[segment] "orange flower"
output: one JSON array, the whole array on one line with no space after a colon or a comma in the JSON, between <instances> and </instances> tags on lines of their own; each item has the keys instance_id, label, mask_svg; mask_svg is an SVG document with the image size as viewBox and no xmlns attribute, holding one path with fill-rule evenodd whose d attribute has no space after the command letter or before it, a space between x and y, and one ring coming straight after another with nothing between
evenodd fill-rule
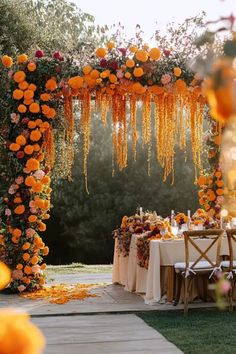
<instances>
[{"instance_id":1,"label":"orange flower","mask_svg":"<svg viewBox=\"0 0 236 354\"><path fill-rule=\"evenodd\" d=\"M30 259L30 255L28 253L24 253L22 258L23 258L24 261L26 261Z\"/></svg>"},{"instance_id":2,"label":"orange flower","mask_svg":"<svg viewBox=\"0 0 236 354\"><path fill-rule=\"evenodd\" d=\"M18 89L16 89L13 91L13 95L12 95L15 100L19 100L22 99L24 94L22 90Z\"/></svg>"},{"instance_id":3,"label":"orange flower","mask_svg":"<svg viewBox=\"0 0 236 354\"><path fill-rule=\"evenodd\" d=\"M44 214L43 216L43 220L44 219L46 220L50 218L50 215L48 214Z\"/></svg>"},{"instance_id":4,"label":"orange flower","mask_svg":"<svg viewBox=\"0 0 236 354\"><path fill-rule=\"evenodd\" d=\"M25 284L28 285L30 284L30 279L26 277L23 277L22 279Z\"/></svg>"},{"instance_id":5,"label":"orange flower","mask_svg":"<svg viewBox=\"0 0 236 354\"><path fill-rule=\"evenodd\" d=\"M47 90L51 91L55 91L57 89L57 85L56 80L52 79L49 79L46 83L45 87L46 87Z\"/></svg>"},{"instance_id":6,"label":"orange flower","mask_svg":"<svg viewBox=\"0 0 236 354\"><path fill-rule=\"evenodd\" d=\"M95 69L91 71L90 76L91 78L96 80L97 79L100 77L100 72L97 70Z\"/></svg>"},{"instance_id":7,"label":"orange flower","mask_svg":"<svg viewBox=\"0 0 236 354\"><path fill-rule=\"evenodd\" d=\"M221 171L216 171L215 174L216 177L219 178L223 175L222 174Z\"/></svg>"},{"instance_id":8,"label":"orange flower","mask_svg":"<svg viewBox=\"0 0 236 354\"><path fill-rule=\"evenodd\" d=\"M34 265L38 263L39 259L37 256L33 256L30 261L32 265Z\"/></svg>"},{"instance_id":9,"label":"orange flower","mask_svg":"<svg viewBox=\"0 0 236 354\"><path fill-rule=\"evenodd\" d=\"M149 55L151 59L155 61L160 59L161 55L161 52L159 48L151 48L149 52Z\"/></svg>"},{"instance_id":10,"label":"orange flower","mask_svg":"<svg viewBox=\"0 0 236 354\"><path fill-rule=\"evenodd\" d=\"M34 177L32 176L27 176L25 179L25 185L31 187L36 183L36 181Z\"/></svg>"},{"instance_id":11,"label":"orange flower","mask_svg":"<svg viewBox=\"0 0 236 354\"><path fill-rule=\"evenodd\" d=\"M16 197L15 199L14 197L14 202L15 204L19 204L22 203L22 199L20 197Z\"/></svg>"},{"instance_id":12,"label":"orange flower","mask_svg":"<svg viewBox=\"0 0 236 354\"><path fill-rule=\"evenodd\" d=\"M40 95L40 99L45 102L50 100L51 99L51 95L47 93L44 93Z\"/></svg>"},{"instance_id":13,"label":"orange flower","mask_svg":"<svg viewBox=\"0 0 236 354\"><path fill-rule=\"evenodd\" d=\"M34 91L35 92L37 88L35 84L30 84L28 87L28 89Z\"/></svg>"},{"instance_id":14,"label":"orange flower","mask_svg":"<svg viewBox=\"0 0 236 354\"><path fill-rule=\"evenodd\" d=\"M26 164L26 168L30 170L30 171L34 171L39 169L39 165L40 166L38 161L34 158L29 158L31 159L27 160Z\"/></svg>"},{"instance_id":15,"label":"orange flower","mask_svg":"<svg viewBox=\"0 0 236 354\"><path fill-rule=\"evenodd\" d=\"M28 106L32 104L34 101L33 99L28 99L30 100L24 99L23 103L27 106L28 104Z\"/></svg>"},{"instance_id":16,"label":"orange flower","mask_svg":"<svg viewBox=\"0 0 236 354\"><path fill-rule=\"evenodd\" d=\"M87 75L91 72L92 68L90 65L88 65L84 67L83 70L83 74L86 75Z\"/></svg>"},{"instance_id":17,"label":"orange flower","mask_svg":"<svg viewBox=\"0 0 236 354\"><path fill-rule=\"evenodd\" d=\"M34 151L37 152L41 150L39 149L41 149L39 144L35 144L33 145L34 147Z\"/></svg>"},{"instance_id":18,"label":"orange flower","mask_svg":"<svg viewBox=\"0 0 236 354\"><path fill-rule=\"evenodd\" d=\"M135 77L139 77L143 76L144 73L142 68L140 67L138 67L134 69L133 73Z\"/></svg>"},{"instance_id":19,"label":"orange flower","mask_svg":"<svg viewBox=\"0 0 236 354\"><path fill-rule=\"evenodd\" d=\"M40 268L43 270L45 270L47 266L44 262L43 264L41 264Z\"/></svg>"},{"instance_id":20,"label":"orange flower","mask_svg":"<svg viewBox=\"0 0 236 354\"><path fill-rule=\"evenodd\" d=\"M200 176L198 180L198 183L200 187L204 185L205 183L206 185L206 178L204 176Z\"/></svg>"},{"instance_id":21,"label":"orange flower","mask_svg":"<svg viewBox=\"0 0 236 354\"><path fill-rule=\"evenodd\" d=\"M36 142L40 140L42 136L41 132L37 129L36 130L32 130L30 134L30 140Z\"/></svg>"},{"instance_id":22,"label":"orange flower","mask_svg":"<svg viewBox=\"0 0 236 354\"><path fill-rule=\"evenodd\" d=\"M30 129L34 129L36 127L36 123L33 121L29 121L28 124L28 128Z\"/></svg>"},{"instance_id":23,"label":"orange flower","mask_svg":"<svg viewBox=\"0 0 236 354\"><path fill-rule=\"evenodd\" d=\"M114 74L110 74L109 77L110 82L113 83L117 82L117 76Z\"/></svg>"},{"instance_id":24,"label":"orange flower","mask_svg":"<svg viewBox=\"0 0 236 354\"><path fill-rule=\"evenodd\" d=\"M115 46L115 43L113 41L109 41L107 44L107 46L108 50L112 50Z\"/></svg>"},{"instance_id":25,"label":"orange flower","mask_svg":"<svg viewBox=\"0 0 236 354\"><path fill-rule=\"evenodd\" d=\"M24 213L25 211L25 206L21 204L22 205L17 206L14 210L15 214L20 215Z\"/></svg>"},{"instance_id":26,"label":"orange flower","mask_svg":"<svg viewBox=\"0 0 236 354\"><path fill-rule=\"evenodd\" d=\"M48 119L52 119L56 116L56 112L54 108L50 108L49 113L48 112L47 116Z\"/></svg>"},{"instance_id":27,"label":"orange flower","mask_svg":"<svg viewBox=\"0 0 236 354\"><path fill-rule=\"evenodd\" d=\"M18 106L18 111L21 113L26 113L27 109L27 107L25 105L21 104Z\"/></svg>"},{"instance_id":28,"label":"orange flower","mask_svg":"<svg viewBox=\"0 0 236 354\"><path fill-rule=\"evenodd\" d=\"M146 90L145 87L143 87L138 81L136 84L135 82L132 86L132 90L134 93L141 94L145 93Z\"/></svg>"},{"instance_id":29,"label":"orange flower","mask_svg":"<svg viewBox=\"0 0 236 354\"><path fill-rule=\"evenodd\" d=\"M23 250L28 250L30 247L31 246L29 242L27 242L23 244L22 249Z\"/></svg>"},{"instance_id":30,"label":"orange flower","mask_svg":"<svg viewBox=\"0 0 236 354\"><path fill-rule=\"evenodd\" d=\"M18 71L14 74L13 78L15 82L19 83L24 81L26 76L24 72L22 71Z\"/></svg>"},{"instance_id":31,"label":"orange flower","mask_svg":"<svg viewBox=\"0 0 236 354\"><path fill-rule=\"evenodd\" d=\"M81 88L83 85L83 78L79 76L75 76L75 77L70 78L68 81L69 86L73 89L75 90Z\"/></svg>"},{"instance_id":32,"label":"orange flower","mask_svg":"<svg viewBox=\"0 0 236 354\"><path fill-rule=\"evenodd\" d=\"M14 244L18 244L20 239L18 238L20 237L13 236L11 239Z\"/></svg>"},{"instance_id":33,"label":"orange flower","mask_svg":"<svg viewBox=\"0 0 236 354\"><path fill-rule=\"evenodd\" d=\"M135 64L134 60L130 59L129 58L126 62L126 66L129 68L131 68L135 66Z\"/></svg>"},{"instance_id":34,"label":"orange flower","mask_svg":"<svg viewBox=\"0 0 236 354\"><path fill-rule=\"evenodd\" d=\"M37 193L41 193L43 189L43 184L39 181L35 183L32 187L33 192Z\"/></svg>"},{"instance_id":35,"label":"orange flower","mask_svg":"<svg viewBox=\"0 0 236 354\"><path fill-rule=\"evenodd\" d=\"M18 86L21 90L26 90L27 89L29 85L26 81L23 81L19 83Z\"/></svg>"},{"instance_id":36,"label":"orange flower","mask_svg":"<svg viewBox=\"0 0 236 354\"><path fill-rule=\"evenodd\" d=\"M22 270L23 269L23 265L19 263L18 265L17 263L16 269L18 270Z\"/></svg>"},{"instance_id":37,"label":"orange flower","mask_svg":"<svg viewBox=\"0 0 236 354\"><path fill-rule=\"evenodd\" d=\"M224 194L224 190L222 189L217 189L216 191L217 195L222 196Z\"/></svg>"},{"instance_id":38,"label":"orange flower","mask_svg":"<svg viewBox=\"0 0 236 354\"><path fill-rule=\"evenodd\" d=\"M0 290L4 289L10 282L11 280L11 272L9 268L2 262L0 262L0 275L1 273L0 280ZM4 329L2 333L1 331L1 337L3 332L4 334ZM0 319L0 323L2 326L2 323ZM0 345L1 349L3 348ZM0 341L1 343L1 338Z\"/></svg>"},{"instance_id":39,"label":"orange flower","mask_svg":"<svg viewBox=\"0 0 236 354\"><path fill-rule=\"evenodd\" d=\"M40 107L38 103L32 103L29 107L29 111L32 113L39 113L40 111Z\"/></svg>"},{"instance_id":40,"label":"orange flower","mask_svg":"<svg viewBox=\"0 0 236 354\"><path fill-rule=\"evenodd\" d=\"M16 143L22 146L24 146L26 143L26 139L23 135L19 135L16 139Z\"/></svg>"},{"instance_id":41,"label":"orange flower","mask_svg":"<svg viewBox=\"0 0 236 354\"><path fill-rule=\"evenodd\" d=\"M129 79L131 77L131 73L130 72L126 72L125 74L125 78Z\"/></svg>"},{"instance_id":42,"label":"orange flower","mask_svg":"<svg viewBox=\"0 0 236 354\"><path fill-rule=\"evenodd\" d=\"M215 136L214 139L214 143L219 146L221 143L221 136L217 135L219 136Z\"/></svg>"},{"instance_id":43,"label":"orange flower","mask_svg":"<svg viewBox=\"0 0 236 354\"><path fill-rule=\"evenodd\" d=\"M49 252L49 248L46 246L45 248L44 246L43 252L43 256L47 256Z\"/></svg>"},{"instance_id":44,"label":"orange flower","mask_svg":"<svg viewBox=\"0 0 236 354\"><path fill-rule=\"evenodd\" d=\"M30 155L34 152L34 147L31 145L26 145L24 149L25 154Z\"/></svg>"},{"instance_id":45,"label":"orange flower","mask_svg":"<svg viewBox=\"0 0 236 354\"><path fill-rule=\"evenodd\" d=\"M45 184L50 184L51 180L49 176L44 176L41 180L42 183Z\"/></svg>"},{"instance_id":46,"label":"orange flower","mask_svg":"<svg viewBox=\"0 0 236 354\"><path fill-rule=\"evenodd\" d=\"M13 64L13 62L12 58L6 55L4 55L1 60L2 60L3 67L4 65L6 68L10 68Z\"/></svg>"},{"instance_id":47,"label":"orange flower","mask_svg":"<svg viewBox=\"0 0 236 354\"><path fill-rule=\"evenodd\" d=\"M44 158L44 154L42 152L39 156L38 154L37 160L40 162L42 162Z\"/></svg>"},{"instance_id":48,"label":"orange flower","mask_svg":"<svg viewBox=\"0 0 236 354\"><path fill-rule=\"evenodd\" d=\"M146 62L148 59L148 53L144 50L138 50L135 54L137 60L141 61L142 62Z\"/></svg>"},{"instance_id":49,"label":"orange flower","mask_svg":"<svg viewBox=\"0 0 236 354\"><path fill-rule=\"evenodd\" d=\"M31 223L33 223L37 221L37 216L35 215L31 215L28 217L28 221Z\"/></svg>"},{"instance_id":50,"label":"orange flower","mask_svg":"<svg viewBox=\"0 0 236 354\"><path fill-rule=\"evenodd\" d=\"M20 145L15 143L11 143L9 147L10 150L14 152L16 152L20 150Z\"/></svg>"},{"instance_id":51,"label":"orange flower","mask_svg":"<svg viewBox=\"0 0 236 354\"><path fill-rule=\"evenodd\" d=\"M34 91L27 89L24 93L24 98L27 100L29 100L33 98L34 96Z\"/></svg>"},{"instance_id":52,"label":"orange flower","mask_svg":"<svg viewBox=\"0 0 236 354\"><path fill-rule=\"evenodd\" d=\"M104 48L101 47L97 49L96 52L96 56L100 58L102 58L106 56L107 52L108 51Z\"/></svg>"},{"instance_id":53,"label":"orange flower","mask_svg":"<svg viewBox=\"0 0 236 354\"><path fill-rule=\"evenodd\" d=\"M32 272L32 268L30 266L26 265L24 268L24 272L26 275L30 275Z\"/></svg>"},{"instance_id":54,"label":"orange flower","mask_svg":"<svg viewBox=\"0 0 236 354\"><path fill-rule=\"evenodd\" d=\"M33 62L29 62L31 63L28 63L27 67L30 72L34 72L36 69L36 64Z\"/></svg>"},{"instance_id":55,"label":"orange flower","mask_svg":"<svg viewBox=\"0 0 236 354\"><path fill-rule=\"evenodd\" d=\"M18 56L17 57L17 63L20 64L25 63L28 59L28 58L26 54L22 54Z\"/></svg>"},{"instance_id":56,"label":"orange flower","mask_svg":"<svg viewBox=\"0 0 236 354\"><path fill-rule=\"evenodd\" d=\"M136 53L138 49L138 47L134 45L133 45L129 47L129 51L132 53Z\"/></svg>"},{"instance_id":57,"label":"orange flower","mask_svg":"<svg viewBox=\"0 0 236 354\"><path fill-rule=\"evenodd\" d=\"M179 67L175 67L173 71L175 76L178 77L180 77L182 72L182 71Z\"/></svg>"},{"instance_id":58,"label":"orange flower","mask_svg":"<svg viewBox=\"0 0 236 354\"><path fill-rule=\"evenodd\" d=\"M20 229L16 228L17 229L14 229L12 233L14 235L12 236L19 237L22 235L22 231Z\"/></svg>"}]
</instances>

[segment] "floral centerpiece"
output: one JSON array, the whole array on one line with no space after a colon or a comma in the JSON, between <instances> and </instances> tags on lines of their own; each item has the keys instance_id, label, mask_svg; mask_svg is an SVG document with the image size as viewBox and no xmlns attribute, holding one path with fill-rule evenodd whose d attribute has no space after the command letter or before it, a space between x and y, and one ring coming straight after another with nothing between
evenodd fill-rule
<instances>
[{"instance_id":1,"label":"floral centerpiece","mask_svg":"<svg viewBox=\"0 0 236 354\"><path fill-rule=\"evenodd\" d=\"M187 223L188 221L188 216L183 213L178 213L175 217L175 219L176 223L180 226Z\"/></svg>"}]
</instances>

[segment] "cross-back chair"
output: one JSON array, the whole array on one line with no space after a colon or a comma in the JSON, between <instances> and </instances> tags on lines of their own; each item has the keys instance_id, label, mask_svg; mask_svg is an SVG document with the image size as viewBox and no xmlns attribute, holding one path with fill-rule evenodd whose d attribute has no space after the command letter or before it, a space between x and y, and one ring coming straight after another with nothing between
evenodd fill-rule
<instances>
[{"instance_id":1,"label":"cross-back chair","mask_svg":"<svg viewBox=\"0 0 236 354\"><path fill-rule=\"evenodd\" d=\"M230 229L226 231L228 243L229 251L229 260L222 261L221 264L222 269L226 274L228 279L231 283L231 288L230 288L228 296L229 300L229 308L231 312L233 309L233 292L236 282L236 259L234 256L234 250L236 247L236 229Z\"/></svg>"},{"instance_id":2,"label":"cross-back chair","mask_svg":"<svg viewBox=\"0 0 236 354\"><path fill-rule=\"evenodd\" d=\"M221 261L220 259L221 243L224 230L214 229L209 230L202 230L186 231L183 233L184 237L185 253L185 261L176 263L174 266L176 274L176 292L174 305L178 304L180 296L182 281L184 278L184 313L186 314L188 310L189 293L191 284L194 277L198 275L209 274L209 278L213 278L218 269L220 270ZM202 239L209 240L203 247L199 245L199 240L204 240ZM195 256L191 255L190 246L195 252Z\"/></svg>"}]
</instances>

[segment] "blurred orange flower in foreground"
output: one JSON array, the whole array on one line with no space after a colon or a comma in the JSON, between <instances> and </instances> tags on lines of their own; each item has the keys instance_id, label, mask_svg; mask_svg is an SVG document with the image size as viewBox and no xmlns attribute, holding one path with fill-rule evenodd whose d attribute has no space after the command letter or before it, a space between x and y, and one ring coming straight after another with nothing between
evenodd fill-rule
<instances>
[{"instance_id":1,"label":"blurred orange flower in foreground","mask_svg":"<svg viewBox=\"0 0 236 354\"><path fill-rule=\"evenodd\" d=\"M0 290L4 289L10 282L11 280L11 272L9 268L2 262L0 262ZM0 348L0 354L1 354L1 346Z\"/></svg>"},{"instance_id":2,"label":"blurred orange flower in foreground","mask_svg":"<svg viewBox=\"0 0 236 354\"><path fill-rule=\"evenodd\" d=\"M2 309L0 312L0 354L42 354L45 344L45 340L40 330L34 325L30 321L28 314L24 313L20 313L13 309Z\"/></svg>"}]
</instances>

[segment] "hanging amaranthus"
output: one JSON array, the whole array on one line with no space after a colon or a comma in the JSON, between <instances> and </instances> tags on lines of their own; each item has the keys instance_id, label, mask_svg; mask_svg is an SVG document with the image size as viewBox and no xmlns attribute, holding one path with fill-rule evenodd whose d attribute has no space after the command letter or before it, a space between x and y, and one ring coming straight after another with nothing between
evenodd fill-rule
<instances>
[{"instance_id":1,"label":"hanging amaranthus","mask_svg":"<svg viewBox=\"0 0 236 354\"><path fill-rule=\"evenodd\" d=\"M48 130L45 133L44 147L45 151L45 165L51 169L53 168L55 161L55 148L54 141L53 130L51 126L50 126Z\"/></svg>"},{"instance_id":2,"label":"hanging amaranthus","mask_svg":"<svg viewBox=\"0 0 236 354\"><path fill-rule=\"evenodd\" d=\"M84 168L85 184L87 193L89 194L88 190L87 175L87 167L88 157L90 146L90 136L91 130L90 125L91 105L90 107L91 98L91 94L89 90L85 90L82 96L81 101L81 124L83 135L83 152L84 160L83 165L84 163Z\"/></svg>"},{"instance_id":3,"label":"hanging amaranthus","mask_svg":"<svg viewBox=\"0 0 236 354\"><path fill-rule=\"evenodd\" d=\"M73 106L72 97L70 96L65 96L64 99L64 107L65 127L65 138L64 145L66 149L64 151L67 162L68 175L68 179L71 180L72 178L72 168L74 160L74 136L75 126L73 110Z\"/></svg>"},{"instance_id":4,"label":"hanging amaranthus","mask_svg":"<svg viewBox=\"0 0 236 354\"><path fill-rule=\"evenodd\" d=\"M130 98L130 121L132 133L132 144L133 158L135 162L136 160L136 154L137 136L137 124L136 120L137 110L137 99L135 95L131 95Z\"/></svg>"}]
</instances>

